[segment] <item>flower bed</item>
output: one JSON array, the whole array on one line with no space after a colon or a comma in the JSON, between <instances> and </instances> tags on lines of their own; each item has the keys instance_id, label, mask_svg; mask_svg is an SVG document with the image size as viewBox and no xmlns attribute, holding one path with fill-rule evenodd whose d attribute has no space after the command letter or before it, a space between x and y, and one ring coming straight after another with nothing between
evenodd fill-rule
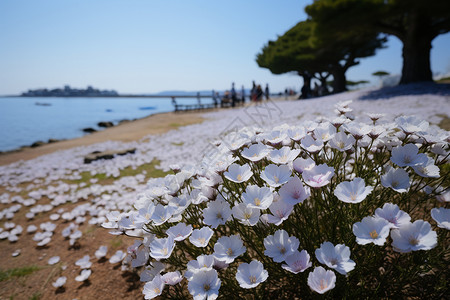
<instances>
[{"instance_id":1,"label":"flower bed","mask_svg":"<svg viewBox=\"0 0 450 300\"><path fill-rule=\"evenodd\" d=\"M368 114L372 121L371 125L353 121L349 101L336 104L340 116L328 121L316 122L308 121L295 126L284 125L268 130L245 128L224 138L217 146L216 152L205 157L201 166L173 167L175 174L149 181L147 190L140 195L129 212L109 215L103 227L112 229L114 234L138 235L143 237L129 248L125 262L140 270L141 280L146 282L143 292L146 300L161 295L168 299L186 297L189 292L195 299L239 298L251 295L256 298L309 298L316 293L334 297L392 297L397 296L439 298L445 295L449 253L448 233L450 213L446 207L449 200L448 133L430 125L414 116L397 118L394 123L380 123L380 114Z\"/></svg>"}]
</instances>

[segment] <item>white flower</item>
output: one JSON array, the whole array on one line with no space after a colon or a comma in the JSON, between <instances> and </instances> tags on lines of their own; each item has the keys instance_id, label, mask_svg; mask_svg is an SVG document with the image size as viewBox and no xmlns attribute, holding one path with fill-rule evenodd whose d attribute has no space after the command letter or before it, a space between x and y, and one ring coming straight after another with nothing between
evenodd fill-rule
<instances>
[{"instance_id":1,"label":"white flower","mask_svg":"<svg viewBox=\"0 0 450 300\"><path fill-rule=\"evenodd\" d=\"M262 263L254 259L250 264L246 263L241 263L237 269L236 278L240 286L241 287L247 289L253 288L259 285L260 283L265 281L268 277L268 272L264 268Z\"/></svg>"},{"instance_id":2,"label":"white flower","mask_svg":"<svg viewBox=\"0 0 450 300\"><path fill-rule=\"evenodd\" d=\"M329 142L329 146L332 148L336 149L341 152L346 151L351 149L355 143L355 139L352 135L348 135L341 131L340 130Z\"/></svg>"},{"instance_id":3,"label":"white flower","mask_svg":"<svg viewBox=\"0 0 450 300\"><path fill-rule=\"evenodd\" d=\"M298 158L293 161L293 166L294 170L301 174L302 174L304 170L309 170L313 167L315 166L315 162L310 158L309 157L305 159L302 158Z\"/></svg>"},{"instance_id":4,"label":"white flower","mask_svg":"<svg viewBox=\"0 0 450 300\"><path fill-rule=\"evenodd\" d=\"M385 116L385 114L381 113L366 113L366 114L371 120L375 122L376 121L381 118Z\"/></svg>"},{"instance_id":5,"label":"white flower","mask_svg":"<svg viewBox=\"0 0 450 300\"><path fill-rule=\"evenodd\" d=\"M107 246L101 246L96 250L95 255L95 257L98 259L100 259L106 256L106 255L108 248Z\"/></svg>"},{"instance_id":6,"label":"white flower","mask_svg":"<svg viewBox=\"0 0 450 300\"><path fill-rule=\"evenodd\" d=\"M450 209L449 209L442 207L440 208L433 208L431 211L431 215L433 219L437 222L438 227L448 229L446 230L450 230Z\"/></svg>"},{"instance_id":7,"label":"white flower","mask_svg":"<svg viewBox=\"0 0 450 300\"><path fill-rule=\"evenodd\" d=\"M122 250L118 250L109 260L110 263L113 264L117 263L121 261L125 258L126 254Z\"/></svg>"},{"instance_id":8,"label":"white flower","mask_svg":"<svg viewBox=\"0 0 450 300\"><path fill-rule=\"evenodd\" d=\"M164 288L165 284L161 276L162 275L156 275L153 280L150 281L145 284L143 289L144 299L152 299L160 295L161 295L162 292Z\"/></svg>"},{"instance_id":9,"label":"white flower","mask_svg":"<svg viewBox=\"0 0 450 300\"><path fill-rule=\"evenodd\" d=\"M405 212L399 209L399 207L395 204L389 203L385 203L382 208L377 208L375 211L375 216L382 218L388 221L391 228L398 228L403 225L406 224L410 223L411 217Z\"/></svg>"},{"instance_id":10,"label":"white flower","mask_svg":"<svg viewBox=\"0 0 450 300\"><path fill-rule=\"evenodd\" d=\"M150 256L158 260L163 259L170 257L175 246L174 240L172 236L167 237L169 238L155 238L150 244Z\"/></svg>"},{"instance_id":11,"label":"white flower","mask_svg":"<svg viewBox=\"0 0 450 300\"><path fill-rule=\"evenodd\" d=\"M278 130L274 130L269 133L265 135L265 140L270 143L270 144L275 145L280 143L287 138L287 133L284 131Z\"/></svg>"},{"instance_id":12,"label":"white flower","mask_svg":"<svg viewBox=\"0 0 450 300\"><path fill-rule=\"evenodd\" d=\"M431 230L431 225L427 222L422 220L418 220L413 223L409 223L404 225L397 229L393 229L391 233L392 242L392 246L394 250L400 252L405 253L413 251L422 250L429 250L433 248L437 245L437 233Z\"/></svg>"},{"instance_id":13,"label":"white flower","mask_svg":"<svg viewBox=\"0 0 450 300\"><path fill-rule=\"evenodd\" d=\"M83 269L87 269L91 267L92 263L91 261L90 263L90 257L89 255L85 255L85 256L75 262L75 266L76 265Z\"/></svg>"},{"instance_id":14,"label":"white flower","mask_svg":"<svg viewBox=\"0 0 450 300\"><path fill-rule=\"evenodd\" d=\"M191 225L187 225L184 223L181 222L176 225L169 228L166 232L166 234L173 237L175 241L181 241L185 239L192 233L193 229Z\"/></svg>"},{"instance_id":15,"label":"white flower","mask_svg":"<svg viewBox=\"0 0 450 300\"><path fill-rule=\"evenodd\" d=\"M184 275L187 279L188 281L192 280L193 275L199 271L203 270L210 270L214 267L215 259L213 255L199 255L196 260L192 260L187 263L187 269Z\"/></svg>"},{"instance_id":16,"label":"white flower","mask_svg":"<svg viewBox=\"0 0 450 300\"><path fill-rule=\"evenodd\" d=\"M353 224L353 232L356 237L356 242L361 245L364 245L370 243L381 246L386 242L386 238L389 236L390 224L389 222L382 218L369 216L368 217L364 217L362 221Z\"/></svg>"},{"instance_id":17,"label":"white flower","mask_svg":"<svg viewBox=\"0 0 450 300\"><path fill-rule=\"evenodd\" d=\"M283 264L282 267L284 269L295 274L298 274L299 272L303 272L307 269L312 266L312 264L310 260L310 256L306 250L302 250L300 253L297 249L293 254L289 255L285 260L286 264Z\"/></svg>"},{"instance_id":18,"label":"white flower","mask_svg":"<svg viewBox=\"0 0 450 300\"><path fill-rule=\"evenodd\" d=\"M311 153L315 153L320 151L323 147L323 141L321 140L315 140L309 135L307 135L301 139L301 147L307 151Z\"/></svg>"},{"instance_id":19,"label":"white flower","mask_svg":"<svg viewBox=\"0 0 450 300\"><path fill-rule=\"evenodd\" d=\"M306 136L306 131L304 127L298 126L294 126L296 127L292 127L287 130L287 133L289 137L290 138L294 141L298 141L305 136Z\"/></svg>"},{"instance_id":20,"label":"white flower","mask_svg":"<svg viewBox=\"0 0 450 300\"><path fill-rule=\"evenodd\" d=\"M410 184L408 173L405 170L401 169L397 169L391 168L387 173L381 176L381 183L384 187L389 188L389 187L396 191L400 193L406 192L409 190Z\"/></svg>"},{"instance_id":21,"label":"white flower","mask_svg":"<svg viewBox=\"0 0 450 300\"><path fill-rule=\"evenodd\" d=\"M261 160L269 154L270 150L266 145L259 143L258 144L254 144L249 147L250 148L245 148L241 153L242 156L247 159L251 161L256 162Z\"/></svg>"},{"instance_id":22,"label":"white flower","mask_svg":"<svg viewBox=\"0 0 450 300\"><path fill-rule=\"evenodd\" d=\"M308 186L316 188L324 186L330 183L331 178L334 176L334 169L333 167L329 167L325 164L320 164L322 165L317 165L312 168L309 170L305 170L302 174L303 179Z\"/></svg>"},{"instance_id":23,"label":"white flower","mask_svg":"<svg viewBox=\"0 0 450 300\"><path fill-rule=\"evenodd\" d=\"M83 269L80 274L81 275L78 275L75 279L75 280L80 282L85 281L88 279L92 272L90 269Z\"/></svg>"},{"instance_id":24,"label":"white flower","mask_svg":"<svg viewBox=\"0 0 450 300\"><path fill-rule=\"evenodd\" d=\"M203 221L206 225L210 225L212 228L216 228L220 225L224 225L231 217L232 212L230 207L228 203L223 200L219 199L208 203L207 207L202 211L204 219Z\"/></svg>"},{"instance_id":25,"label":"white flower","mask_svg":"<svg viewBox=\"0 0 450 300\"><path fill-rule=\"evenodd\" d=\"M148 282L152 280L158 275L165 269L165 265L162 263L158 261L153 261L147 266L145 268L141 273L140 276L140 281L144 282Z\"/></svg>"},{"instance_id":26,"label":"white flower","mask_svg":"<svg viewBox=\"0 0 450 300\"><path fill-rule=\"evenodd\" d=\"M223 261L228 264L233 262L235 258L245 253L246 249L247 248L243 246L243 242L239 235L234 235L230 236L224 236L219 238L214 246L214 252L213 254L216 259L220 261Z\"/></svg>"},{"instance_id":27,"label":"white flower","mask_svg":"<svg viewBox=\"0 0 450 300\"><path fill-rule=\"evenodd\" d=\"M433 158L427 157L427 161L426 163L417 165L412 167L417 174L423 177L425 177L438 178L440 175L440 171L439 167L434 164L435 162Z\"/></svg>"},{"instance_id":28,"label":"white flower","mask_svg":"<svg viewBox=\"0 0 450 300\"><path fill-rule=\"evenodd\" d=\"M189 238L190 242L197 247L206 247L208 243L214 232L213 230L208 227L202 227L204 228L194 230Z\"/></svg>"},{"instance_id":29,"label":"white flower","mask_svg":"<svg viewBox=\"0 0 450 300\"><path fill-rule=\"evenodd\" d=\"M213 269L209 270L203 270L198 272L193 275L191 280L188 283L188 289L190 293L194 298L196 300L205 299L212 300L218 298L219 289L221 285L221 282L217 275L217 271Z\"/></svg>"},{"instance_id":30,"label":"white flower","mask_svg":"<svg viewBox=\"0 0 450 300\"><path fill-rule=\"evenodd\" d=\"M224 176L231 181L238 183L241 183L247 181L253 174L249 165L247 164L241 166L237 164L234 163L228 167L228 171L224 173Z\"/></svg>"},{"instance_id":31,"label":"white flower","mask_svg":"<svg viewBox=\"0 0 450 300\"><path fill-rule=\"evenodd\" d=\"M171 285L175 285L180 282L183 278L183 277L179 271L174 271L176 272L169 272L163 275L162 278L165 284Z\"/></svg>"},{"instance_id":32,"label":"white flower","mask_svg":"<svg viewBox=\"0 0 450 300\"><path fill-rule=\"evenodd\" d=\"M440 202L447 203L445 202L450 202L450 190L448 189L443 189L442 187L438 187L436 190L437 196L436 194L436 199Z\"/></svg>"},{"instance_id":33,"label":"white flower","mask_svg":"<svg viewBox=\"0 0 450 300\"><path fill-rule=\"evenodd\" d=\"M274 234L267 236L264 240L265 251L264 252L265 255L272 258L276 262L281 262L285 260L288 256L292 254L298 249L299 245L299 240L293 236L289 237L287 232L284 230L277 230Z\"/></svg>"},{"instance_id":34,"label":"white flower","mask_svg":"<svg viewBox=\"0 0 450 300\"><path fill-rule=\"evenodd\" d=\"M320 248L316 249L315 253L316 257L320 263L324 264L330 268L334 269L341 274L345 275L349 272L355 268L356 263L350 259L350 248L342 244L339 244L335 246L329 242L325 242L321 244Z\"/></svg>"},{"instance_id":35,"label":"white flower","mask_svg":"<svg viewBox=\"0 0 450 300\"><path fill-rule=\"evenodd\" d=\"M392 149L391 161L401 167L421 165L427 163L428 159L427 155L423 153L418 153L419 149L415 144L407 144L403 146L398 146Z\"/></svg>"},{"instance_id":36,"label":"white flower","mask_svg":"<svg viewBox=\"0 0 450 300\"><path fill-rule=\"evenodd\" d=\"M280 186L285 183L289 180L292 173L292 172L287 165L282 165L278 166L273 164L269 164L271 165L266 166L264 170L261 174L261 178L270 186L272 187L276 187Z\"/></svg>"},{"instance_id":37,"label":"white flower","mask_svg":"<svg viewBox=\"0 0 450 300\"><path fill-rule=\"evenodd\" d=\"M269 209L272 214L265 214L262 216L268 223L272 223L278 226L279 225L285 220L289 217L293 210L293 205L289 204L282 199L281 198L277 201L273 201Z\"/></svg>"},{"instance_id":38,"label":"white flower","mask_svg":"<svg viewBox=\"0 0 450 300\"><path fill-rule=\"evenodd\" d=\"M320 124L315 130L314 128L314 135L315 137L323 142L329 141L329 140L333 138L336 133L336 127L335 127L330 123L328 122Z\"/></svg>"},{"instance_id":39,"label":"white flower","mask_svg":"<svg viewBox=\"0 0 450 300\"><path fill-rule=\"evenodd\" d=\"M344 181L337 185L334 191L334 195L340 200L346 203L359 203L363 201L372 191L374 187L368 186L366 187L363 178L356 177L351 181Z\"/></svg>"},{"instance_id":40,"label":"white flower","mask_svg":"<svg viewBox=\"0 0 450 300\"><path fill-rule=\"evenodd\" d=\"M52 257L48 260L48 264L50 265L53 265L59 262L60 261L60 257L58 256L54 256Z\"/></svg>"},{"instance_id":41,"label":"white flower","mask_svg":"<svg viewBox=\"0 0 450 300\"><path fill-rule=\"evenodd\" d=\"M273 163L278 164L286 164L293 161L299 154L300 153L300 149L292 149L289 147L285 146L279 149L274 149L270 152L269 157L269 158Z\"/></svg>"},{"instance_id":42,"label":"white flower","mask_svg":"<svg viewBox=\"0 0 450 300\"><path fill-rule=\"evenodd\" d=\"M280 188L279 193L280 196L282 200L286 202L287 204L294 205L299 203L303 203L304 200L309 197L310 193L308 188L307 190L303 185L300 179L296 176L294 176L285 184Z\"/></svg>"},{"instance_id":43,"label":"white flower","mask_svg":"<svg viewBox=\"0 0 450 300\"><path fill-rule=\"evenodd\" d=\"M259 220L260 214L260 209L250 207L244 203L235 203L235 205L232 209L232 213L234 218L238 220L241 223L248 226L252 226L256 225Z\"/></svg>"},{"instance_id":44,"label":"white flower","mask_svg":"<svg viewBox=\"0 0 450 300\"><path fill-rule=\"evenodd\" d=\"M165 222L171 218L176 209L175 207L167 205L158 204L154 209L151 219L153 221L154 225L158 226L165 223Z\"/></svg>"},{"instance_id":45,"label":"white flower","mask_svg":"<svg viewBox=\"0 0 450 300\"><path fill-rule=\"evenodd\" d=\"M262 210L266 209L272 204L273 200L273 194L269 187L260 187L256 185L248 185L245 192L242 195L243 203L251 208L256 208Z\"/></svg>"},{"instance_id":46,"label":"white flower","mask_svg":"<svg viewBox=\"0 0 450 300\"><path fill-rule=\"evenodd\" d=\"M313 272L309 273L308 278L308 286L314 291L320 294L323 294L328 291L334 288L335 287L336 277L333 271L329 270L325 270L323 267L319 266L314 269Z\"/></svg>"},{"instance_id":47,"label":"white flower","mask_svg":"<svg viewBox=\"0 0 450 300\"><path fill-rule=\"evenodd\" d=\"M56 288L63 287L66 282L67 278L64 276L61 277L57 278L57 280L51 284Z\"/></svg>"},{"instance_id":48,"label":"white flower","mask_svg":"<svg viewBox=\"0 0 450 300\"><path fill-rule=\"evenodd\" d=\"M144 264L147 264L149 257L149 252L147 247L142 247L135 252L135 257L133 254L132 256L131 265L134 269L135 268L146 265Z\"/></svg>"},{"instance_id":49,"label":"white flower","mask_svg":"<svg viewBox=\"0 0 450 300\"><path fill-rule=\"evenodd\" d=\"M351 122L352 123L344 124L343 126L347 132L348 131L355 139L360 139L364 136L370 133L371 129L372 128L368 125L363 123Z\"/></svg>"},{"instance_id":50,"label":"white flower","mask_svg":"<svg viewBox=\"0 0 450 300\"><path fill-rule=\"evenodd\" d=\"M397 118L396 117L395 121L398 127L403 130L406 134L411 134L411 133L427 131L428 127L429 127L429 123L420 119L419 119L415 116L401 116Z\"/></svg>"}]
</instances>

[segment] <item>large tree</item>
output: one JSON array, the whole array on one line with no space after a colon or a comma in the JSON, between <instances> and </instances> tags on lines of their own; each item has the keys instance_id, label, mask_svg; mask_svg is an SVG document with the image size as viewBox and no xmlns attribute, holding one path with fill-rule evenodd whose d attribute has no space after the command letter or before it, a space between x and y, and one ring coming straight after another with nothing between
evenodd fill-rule
<instances>
[{"instance_id":1,"label":"large tree","mask_svg":"<svg viewBox=\"0 0 450 300\"><path fill-rule=\"evenodd\" d=\"M430 53L432 40L439 35L450 31L450 0L329 0L316 0L304 9L316 23L318 32L332 32L344 34L354 31L364 30L368 32L383 33L396 36L403 44L402 54L403 58L402 76L401 80L402 84L421 81L432 81L432 74L430 64Z\"/></svg>"},{"instance_id":2,"label":"large tree","mask_svg":"<svg viewBox=\"0 0 450 300\"><path fill-rule=\"evenodd\" d=\"M319 26L314 22L310 20L299 22L299 23L289 30L275 41L270 41L257 56L257 62L260 67L268 68L273 74L279 74L294 71L303 77L305 83L309 85L311 78L314 76L319 79L322 83L326 82L327 74L333 74L333 92L341 92L346 90L346 78L345 74L348 69L353 66L359 64L358 58L374 55L376 50L382 46L385 39L372 32L370 33L363 31L344 34L336 34L332 32L321 32L315 29Z\"/></svg>"},{"instance_id":3,"label":"large tree","mask_svg":"<svg viewBox=\"0 0 450 300\"><path fill-rule=\"evenodd\" d=\"M321 61L317 59L315 50L311 45L310 39L312 30L312 23L308 21L299 22L299 23L277 39L276 41L269 41L263 48L261 52L257 54L256 61L259 66L268 69L274 74L282 74L291 72L295 72L303 78L303 84L306 89L310 90L311 79L314 75L314 73L324 71L325 67Z\"/></svg>"}]
</instances>

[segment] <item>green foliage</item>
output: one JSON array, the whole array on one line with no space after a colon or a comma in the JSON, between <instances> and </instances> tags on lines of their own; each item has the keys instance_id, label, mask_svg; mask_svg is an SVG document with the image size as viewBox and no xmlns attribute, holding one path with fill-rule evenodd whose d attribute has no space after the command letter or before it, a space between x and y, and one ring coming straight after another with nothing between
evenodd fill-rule
<instances>
[{"instance_id":1,"label":"green foliage","mask_svg":"<svg viewBox=\"0 0 450 300\"><path fill-rule=\"evenodd\" d=\"M380 77L390 75L390 73L385 71L377 71L371 74L374 76L376 76Z\"/></svg>"},{"instance_id":2,"label":"green foliage","mask_svg":"<svg viewBox=\"0 0 450 300\"><path fill-rule=\"evenodd\" d=\"M21 277L29 275L41 269L41 267L33 265L31 266L25 266L25 267L9 269L4 271L2 269L0 272L0 282L9 280L10 279L14 277Z\"/></svg>"},{"instance_id":3,"label":"green foliage","mask_svg":"<svg viewBox=\"0 0 450 300\"><path fill-rule=\"evenodd\" d=\"M403 42L403 63L401 84L417 81L431 81L431 73L429 59L431 42L436 36L450 31L450 6L447 0L424 1L420 0L317 0L305 8L306 12L317 25L314 33L318 35L326 34L347 38L354 34L376 35L382 33L395 36Z\"/></svg>"}]
</instances>

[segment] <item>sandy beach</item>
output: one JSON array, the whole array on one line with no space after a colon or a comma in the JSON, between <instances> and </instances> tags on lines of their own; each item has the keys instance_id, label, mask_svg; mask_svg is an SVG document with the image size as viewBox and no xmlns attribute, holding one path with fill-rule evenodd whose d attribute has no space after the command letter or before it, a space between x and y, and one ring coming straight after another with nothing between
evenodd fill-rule
<instances>
[{"instance_id":1,"label":"sandy beach","mask_svg":"<svg viewBox=\"0 0 450 300\"><path fill-rule=\"evenodd\" d=\"M65 140L47 144L34 148L28 147L8 152L0 153L0 165L6 165L21 160L28 160L57 151L109 141L117 141L126 142L137 141L149 134L160 134L179 127L202 122L204 119L201 113L196 112L180 113L169 112L151 115L147 117L140 119L124 123L75 139Z\"/></svg>"}]
</instances>

